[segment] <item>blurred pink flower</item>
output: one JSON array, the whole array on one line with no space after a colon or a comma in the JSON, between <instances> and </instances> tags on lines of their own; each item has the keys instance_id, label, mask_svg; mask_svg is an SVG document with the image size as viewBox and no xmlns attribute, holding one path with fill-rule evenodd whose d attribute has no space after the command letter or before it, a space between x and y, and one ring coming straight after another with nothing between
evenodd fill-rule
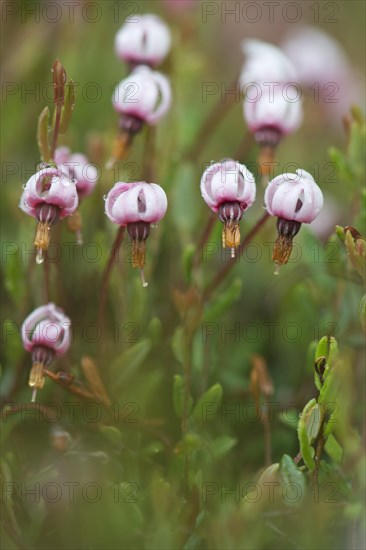
<instances>
[{"instance_id":1,"label":"blurred pink flower","mask_svg":"<svg viewBox=\"0 0 366 550\"><path fill-rule=\"evenodd\" d=\"M65 147L56 149L54 157L55 162L64 174L71 180L75 181L77 192L80 200L91 194L94 189L98 179L98 172L96 167L92 164L91 164L86 156L80 153L71 154L69 148Z\"/></svg>"},{"instance_id":2,"label":"blurred pink flower","mask_svg":"<svg viewBox=\"0 0 366 550\"><path fill-rule=\"evenodd\" d=\"M126 18L124 24L118 32L115 38L115 50L118 57L129 63L155 66L163 60L169 51L171 44L171 37L169 29L160 17L154 14L139 15Z\"/></svg>"},{"instance_id":3,"label":"blurred pink flower","mask_svg":"<svg viewBox=\"0 0 366 550\"><path fill-rule=\"evenodd\" d=\"M269 90L262 93L260 97L254 101L245 100L243 105L244 117L249 128L255 135L256 140L263 145L276 145L281 138L286 135L295 132L301 124L303 117L302 103L300 99L296 99L297 95L297 89L288 85L284 96L284 89L274 89L271 96ZM295 98L294 102L291 98Z\"/></svg>"},{"instance_id":4,"label":"blurred pink flower","mask_svg":"<svg viewBox=\"0 0 366 550\"><path fill-rule=\"evenodd\" d=\"M22 326L21 331L24 348L29 352L33 352L36 347L41 346L52 350L56 356L60 356L66 353L70 345L70 327L71 323L69 318L64 314L62 310L56 307L53 303L36 308L25 320Z\"/></svg>"},{"instance_id":5,"label":"blurred pink flower","mask_svg":"<svg viewBox=\"0 0 366 550\"><path fill-rule=\"evenodd\" d=\"M245 98L243 107L244 111L244 117L249 128L255 135L255 140L263 146L276 146L280 139L287 134L294 132L300 125L302 121L302 113L301 90L297 89L296 81L297 73L291 62L279 48L271 44L253 39L243 41L242 46L246 59L240 77L240 82Z\"/></svg>"},{"instance_id":6,"label":"blurred pink flower","mask_svg":"<svg viewBox=\"0 0 366 550\"><path fill-rule=\"evenodd\" d=\"M121 81L116 88L112 99L115 110L120 113L152 125L156 124L169 110L171 103L171 89L169 81L164 75L145 66L137 66L128 77Z\"/></svg>"},{"instance_id":7,"label":"blurred pink flower","mask_svg":"<svg viewBox=\"0 0 366 550\"><path fill-rule=\"evenodd\" d=\"M281 49L271 44L255 39L247 39L242 42L242 50L246 58L242 70L240 77L240 82L242 89L249 83L255 83L262 87L264 83L281 84L285 84L296 81L297 75L295 68L290 60Z\"/></svg>"},{"instance_id":8,"label":"blurred pink flower","mask_svg":"<svg viewBox=\"0 0 366 550\"><path fill-rule=\"evenodd\" d=\"M57 308L53 303L49 303L34 310L24 321L21 330L23 345L27 351L32 353L32 366L29 377L29 384L33 389L32 401L35 401L37 390L43 388L45 380L44 369L51 364L55 356L61 356L65 354L69 348L71 340L70 329L71 322L61 309Z\"/></svg>"},{"instance_id":9,"label":"blurred pink flower","mask_svg":"<svg viewBox=\"0 0 366 550\"><path fill-rule=\"evenodd\" d=\"M201 189L201 193L206 203L214 212L218 213L220 221L224 224L222 236L223 240L223 246L230 248L233 256L235 253L235 248L239 246L240 242L239 222L244 212L253 204L256 194L256 189L254 177L246 167L238 162L229 159L219 163L213 164L206 169L202 176L200 185Z\"/></svg>"},{"instance_id":10,"label":"blurred pink flower","mask_svg":"<svg viewBox=\"0 0 366 550\"><path fill-rule=\"evenodd\" d=\"M282 46L285 52L297 68L299 82L303 87L307 87L314 96L314 101L320 103L333 118L336 113L339 118L349 110L353 103L359 103L363 100L360 80L340 43L330 35L317 28L309 26L304 26L288 33L283 42Z\"/></svg>"}]
</instances>

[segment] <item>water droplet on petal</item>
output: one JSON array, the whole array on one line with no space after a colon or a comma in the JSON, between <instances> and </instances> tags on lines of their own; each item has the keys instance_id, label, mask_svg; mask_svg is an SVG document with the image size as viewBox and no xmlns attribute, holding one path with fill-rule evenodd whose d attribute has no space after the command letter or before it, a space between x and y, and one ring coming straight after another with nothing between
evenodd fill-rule
<instances>
[{"instance_id":1,"label":"water droplet on petal","mask_svg":"<svg viewBox=\"0 0 366 550\"><path fill-rule=\"evenodd\" d=\"M275 265L275 268L274 275L279 275L280 273L280 266L277 262Z\"/></svg>"},{"instance_id":2,"label":"water droplet on petal","mask_svg":"<svg viewBox=\"0 0 366 550\"><path fill-rule=\"evenodd\" d=\"M22 187L22 189L25 189L26 188L26 184L23 184Z\"/></svg>"},{"instance_id":3,"label":"water droplet on petal","mask_svg":"<svg viewBox=\"0 0 366 550\"><path fill-rule=\"evenodd\" d=\"M103 195L103 200L106 201L107 199L107 195Z\"/></svg>"}]
</instances>

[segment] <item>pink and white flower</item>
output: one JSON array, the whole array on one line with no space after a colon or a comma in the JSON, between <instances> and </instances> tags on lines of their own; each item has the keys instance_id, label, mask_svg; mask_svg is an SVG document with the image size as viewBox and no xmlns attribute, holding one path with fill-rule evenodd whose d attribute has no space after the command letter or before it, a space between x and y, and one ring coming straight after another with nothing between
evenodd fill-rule
<instances>
[{"instance_id":1,"label":"pink and white flower","mask_svg":"<svg viewBox=\"0 0 366 550\"><path fill-rule=\"evenodd\" d=\"M248 126L255 136L256 141L261 145L275 147L282 137L295 131L300 125L302 121L302 114L301 89L296 85L297 73L292 63L284 53L274 45L256 40L251 39L243 42L242 46L246 59L240 78L240 84L246 95L243 107L244 111L244 117Z\"/></svg>"},{"instance_id":2,"label":"pink and white flower","mask_svg":"<svg viewBox=\"0 0 366 550\"><path fill-rule=\"evenodd\" d=\"M286 35L282 45L284 51L288 57L297 67L299 83L305 88L312 91L313 97L333 120L335 114L338 120L347 113L352 105L361 103L362 95L361 78L357 73L342 46L335 38L316 27L308 26L302 26Z\"/></svg>"},{"instance_id":3,"label":"pink and white flower","mask_svg":"<svg viewBox=\"0 0 366 550\"><path fill-rule=\"evenodd\" d=\"M231 248L233 257L235 253L235 248L239 246L240 240L239 222L244 212L253 204L256 194L256 188L254 176L245 166L231 159L222 162L213 164L206 169L202 176L200 185L201 189L201 193L207 205L217 214L224 225L222 235L224 247Z\"/></svg>"},{"instance_id":4,"label":"pink and white flower","mask_svg":"<svg viewBox=\"0 0 366 550\"><path fill-rule=\"evenodd\" d=\"M278 235L274 248L273 259L278 266L287 263L290 257L292 249L292 241L294 237L299 231L302 223L311 223L317 216L323 206L323 196L322 192L310 174L304 170L297 170L296 174L290 173L286 173L278 176L271 181L266 189L264 197L267 211L270 215L278 217L277 223Z\"/></svg>"},{"instance_id":5,"label":"pink and white flower","mask_svg":"<svg viewBox=\"0 0 366 550\"><path fill-rule=\"evenodd\" d=\"M139 64L155 66L161 62L169 52L171 45L171 35L169 29L160 17L154 14L146 14L129 17L125 20L124 24L118 32L115 38L115 49L117 56L126 62L137 65Z\"/></svg>"},{"instance_id":6,"label":"pink and white flower","mask_svg":"<svg viewBox=\"0 0 366 550\"><path fill-rule=\"evenodd\" d=\"M150 232L150 225L159 222L165 215L167 208L167 198L163 189L158 185L154 183L139 182L129 183L119 182L111 189L106 198L105 209L106 214L111 221L121 226L127 226L127 231L130 237L132 244L132 258L133 268L140 268L143 285L148 286L144 279L143 268L145 264L146 248L145 242Z\"/></svg>"},{"instance_id":7,"label":"pink and white flower","mask_svg":"<svg viewBox=\"0 0 366 550\"><path fill-rule=\"evenodd\" d=\"M169 81L164 75L145 66L140 66L135 68L133 72L119 84L116 88L112 98L114 109L122 115L121 124L122 128L133 133L138 130L143 122L154 125L165 116L171 106L171 89ZM137 130L133 127L136 126Z\"/></svg>"},{"instance_id":8,"label":"pink and white flower","mask_svg":"<svg viewBox=\"0 0 366 550\"><path fill-rule=\"evenodd\" d=\"M270 215L303 223L311 223L317 216L323 206L323 196L322 192L310 174L304 170L298 169L295 174L291 173L284 173L274 178L268 185L265 192L265 202L267 210Z\"/></svg>"},{"instance_id":9,"label":"pink and white flower","mask_svg":"<svg viewBox=\"0 0 366 550\"><path fill-rule=\"evenodd\" d=\"M29 384L33 389L32 401L34 402L37 390L43 388L45 380L44 373L44 368L49 366L55 357L59 357L65 354L69 348L71 340L70 328L71 324L70 320L61 309L57 308L52 302L35 310L24 320L21 330L23 345L27 351L32 353L32 367L29 379Z\"/></svg>"},{"instance_id":10,"label":"pink and white flower","mask_svg":"<svg viewBox=\"0 0 366 550\"><path fill-rule=\"evenodd\" d=\"M240 77L240 81L241 87L245 89L248 84L252 83L257 84L262 87L264 83L273 84L285 84L296 81L297 77L297 73L293 64L283 51L272 44L255 39L248 39L242 42L242 50L246 58L242 70Z\"/></svg>"},{"instance_id":11,"label":"pink and white flower","mask_svg":"<svg viewBox=\"0 0 366 550\"><path fill-rule=\"evenodd\" d=\"M34 243L37 250L36 260L38 264L43 262L43 252L48 248L50 227L56 223L60 219L64 218L73 214L77 208L79 200L75 182L65 175L58 167L47 166L40 170L28 180L24 188L20 201L19 207L27 214L37 219L38 223L37 231Z\"/></svg>"},{"instance_id":12,"label":"pink and white flower","mask_svg":"<svg viewBox=\"0 0 366 550\"><path fill-rule=\"evenodd\" d=\"M70 149L66 147L61 147L55 150L54 160L63 173L71 180L75 181L77 192L80 200L91 194L95 187L98 180L98 170L94 165L90 163L87 157L83 154L79 153L71 154Z\"/></svg>"},{"instance_id":13,"label":"pink and white flower","mask_svg":"<svg viewBox=\"0 0 366 550\"><path fill-rule=\"evenodd\" d=\"M29 179L26 184L20 200L19 206L24 212L40 221L40 211L44 214L45 210L52 212L59 219L65 218L73 213L76 209L78 205L78 196L75 182L63 173L59 168L48 166L40 170Z\"/></svg>"}]
</instances>

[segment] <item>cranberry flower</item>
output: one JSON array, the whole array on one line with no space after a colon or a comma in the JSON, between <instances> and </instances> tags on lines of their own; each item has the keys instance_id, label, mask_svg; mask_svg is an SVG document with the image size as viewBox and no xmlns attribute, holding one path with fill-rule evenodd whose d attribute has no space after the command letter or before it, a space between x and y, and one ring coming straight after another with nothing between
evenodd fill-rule
<instances>
[{"instance_id":1,"label":"cranberry flower","mask_svg":"<svg viewBox=\"0 0 366 550\"><path fill-rule=\"evenodd\" d=\"M278 89L274 88L271 94L269 90L261 93L260 97L252 101L246 100L244 103L244 117L257 142L263 146L270 146L275 147L282 137L295 131L301 124L303 115L302 110L302 103L298 96L298 90L293 86L287 86L286 89Z\"/></svg>"},{"instance_id":2,"label":"cranberry flower","mask_svg":"<svg viewBox=\"0 0 366 550\"><path fill-rule=\"evenodd\" d=\"M268 185L265 192L265 202L267 211L270 215L278 217L277 223L278 235L274 248L273 256L273 260L277 265L276 273L278 273L278 267L283 264L287 263L291 255L293 238L299 231L302 223L311 223L317 216L323 206L323 196L322 192L310 174L304 170L296 170L296 174L290 173L285 173L274 178Z\"/></svg>"},{"instance_id":3,"label":"cranberry flower","mask_svg":"<svg viewBox=\"0 0 366 550\"><path fill-rule=\"evenodd\" d=\"M132 259L133 267L140 269L142 283L146 288L147 284L145 281L143 269L145 264L146 248L146 240L149 235L151 224L155 224L163 218L167 209L167 198L163 189L158 185L154 183L139 182L129 183L118 182L110 191L106 197L105 212L109 219L113 222L121 226L127 226L127 231L130 237L132 244Z\"/></svg>"},{"instance_id":4,"label":"cranberry flower","mask_svg":"<svg viewBox=\"0 0 366 550\"><path fill-rule=\"evenodd\" d=\"M56 149L54 157L55 162L64 174L71 180L75 180L76 188L79 197L79 201L91 194L98 180L98 172L96 167L90 163L87 157L83 154L79 153L71 154L69 147L61 147Z\"/></svg>"},{"instance_id":5,"label":"cranberry flower","mask_svg":"<svg viewBox=\"0 0 366 550\"><path fill-rule=\"evenodd\" d=\"M133 134L139 131L144 122L154 126L169 110L171 103L171 90L169 81L164 75L145 66L139 66L125 79L119 83L113 95L113 105L116 111L121 114L121 128L127 132Z\"/></svg>"},{"instance_id":6,"label":"cranberry flower","mask_svg":"<svg viewBox=\"0 0 366 550\"><path fill-rule=\"evenodd\" d=\"M137 65L141 64L155 66L163 60L169 51L171 44L171 36L168 28L161 18L153 14L146 14L127 18L115 38L115 50L118 57L132 65Z\"/></svg>"},{"instance_id":7,"label":"cranberry flower","mask_svg":"<svg viewBox=\"0 0 366 550\"><path fill-rule=\"evenodd\" d=\"M240 242L240 237L239 222L243 214L253 203L255 199L256 193L255 179L251 172L243 165L231 159L228 159L222 162L213 164L206 169L202 176L200 185L201 189L201 193L206 203L213 211L219 215L219 218L224 225L222 235L223 247L231 248L231 256L235 257L235 248L239 246Z\"/></svg>"},{"instance_id":8,"label":"cranberry flower","mask_svg":"<svg viewBox=\"0 0 366 550\"><path fill-rule=\"evenodd\" d=\"M256 84L262 88L268 88L268 84L287 84L296 80L296 70L289 58L277 47L271 44L254 39L249 39L242 42L242 50L246 58L240 77L240 81L241 87L245 89L250 83Z\"/></svg>"},{"instance_id":9,"label":"cranberry flower","mask_svg":"<svg viewBox=\"0 0 366 550\"><path fill-rule=\"evenodd\" d=\"M38 264L43 262L43 251L48 248L50 227L58 221L74 213L78 205L78 196L75 183L58 168L47 165L30 178L24 187L19 206L24 212L37 219L38 223L37 231L34 243L37 250L36 260Z\"/></svg>"},{"instance_id":10,"label":"cranberry flower","mask_svg":"<svg viewBox=\"0 0 366 550\"><path fill-rule=\"evenodd\" d=\"M43 388L45 380L44 373L44 369L50 365L55 358L64 355L67 351L70 345L70 319L64 314L62 310L56 307L53 303L49 303L34 310L25 320L22 326L21 331L23 345L26 350L32 354L32 367L29 378L29 386L33 388L32 402L36 396L37 390Z\"/></svg>"},{"instance_id":11,"label":"cranberry flower","mask_svg":"<svg viewBox=\"0 0 366 550\"><path fill-rule=\"evenodd\" d=\"M256 40L248 40L243 42L242 48L246 58L240 78L241 86L246 95L243 107L245 120L255 139L261 147L259 162L264 173L268 176L268 167L273 160L274 150L282 137L293 132L300 126L302 119L302 110L301 95L296 85L297 73L292 63L282 51L274 45Z\"/></svg>"},{"instance_id":12,"label":"cranberry flower","mask_svg":"<svg viewBox=\"0 0 366 550\"><path fill-rule=\"evenodd\" d=\"M54 159L62 173L75 182L80 204L81 200L91 194L95 187L98 179L98 172L96 167L90 163L87 157L80 153L71 154L70 149L66 147L61 147L55 150ZM81 215L78 209L68 218L68 226L69 230L76 233L77 237L77 243L82 244L83 240L81 230L82 222Z\"/></svg>"}]
</instances>

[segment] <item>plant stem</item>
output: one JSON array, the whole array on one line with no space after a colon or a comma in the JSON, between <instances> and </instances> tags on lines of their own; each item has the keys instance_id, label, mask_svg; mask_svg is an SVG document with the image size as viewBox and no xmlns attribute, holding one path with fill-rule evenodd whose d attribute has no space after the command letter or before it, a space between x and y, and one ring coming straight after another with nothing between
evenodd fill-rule
<instances>
[{"instance_id":1,"label":"plant stem","mask_svg":"<svg viewBox=\"0 0 366 550\"><path fill-rule=\"evenodd\" d=\"M107 298L109 281L113 266L116 263L119 249L124 237L125 227L121 226L118 230L113 244L109 258L104 270L102 278L100 297L100 301L98 317L98 323L101 328L104 327L105 313L106 302Z\"/></svg>"},{"instance_id":2,"label":"plant stem","mask_svg":"<svg viewBox=\"0 0 366 550\"><path fill-rule=\"evenodd\" d=\"M312 484L313 484L313 488L317 487L318 489L318 478L319 474L320 464L321 457L326 440L326 439L323 432L324 425L324 421L320 428L316 443L315 454L314 458L315 466L313 473Z\"/></svg>"},{"instance_id":3,"label":"plant stem","mask_svg":"<svg viewBox=\"0 0 366 550\"><path fill-rule=\"evenodd\" d=\"M194 161L198 158L208 141L208 136L214 135L214 130L215 128L229 111L232 106L236 101L236 94L229 94L229 97L223 102L221 97L208 116L205 120L200 129L193 143L183 155L183 159ZM238 81L238 77L236 77L230 85L228 89L236 88Z\"/></svg>"},{"instance_id":4,"label":"plant stem","mask_svg":"<svg viewBox=\"0 0 366 550\"><path fill-rule=\"evenodd\" d=\"M60 125L62 105L60 104L56 104L56 112L54 129L51 150L51 157L53 160L54 156L54 155L57 145L58 138Z\"/></svg>"},{"instance_id":5,"label":"plant stem","mask_svg":"<svg viewBox=\"0 0 366 550\"><path fill-rule=\"evenodd\" d=\"M202 256L202 249L208 238L209 237L217 219L217 216L213 215L210 215L204 228L198 243L196 249L193 260L193 267L197 267L199 263L199 261Z\"/></svg>"},{"instance_id":6,"label":"plant stem","mask_svg":"<svg viewBox=\"0 0 366 550\"><path fill-rule=\"evenodd\" d=\"M206 302L219 285L220 285L235 263L235 259L229 259L213 280L203 292L203 298ZM237 255L239 256L250 242L253 237L261 228L265 223L270 216L267 212L265 212L247 235L237 250Z\"/></svg>"}]
</instances>

